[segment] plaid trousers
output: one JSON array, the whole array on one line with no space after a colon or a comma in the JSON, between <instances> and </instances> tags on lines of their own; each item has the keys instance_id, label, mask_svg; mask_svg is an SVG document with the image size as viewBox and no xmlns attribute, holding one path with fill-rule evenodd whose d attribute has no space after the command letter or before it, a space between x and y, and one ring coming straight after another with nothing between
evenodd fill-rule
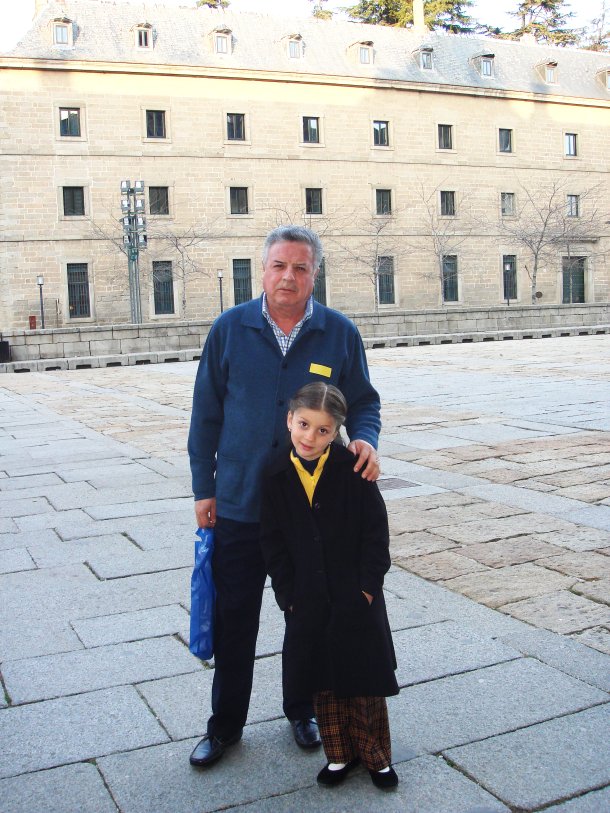
<instances>
[{"instance_id":1,"label":"plaid trousers","mask_svg":"<svg viewBox=\"0 0 610 813\"><path fill-rule=\"evenodd\" d=\"M346 763L358 757L367 770L378 771L391 764L391 743L386 698L363 696L338 699L332 691L324 690L313 695L314 708L325 753L329 762L338 763Z\"/></svg>"}]
</instances>

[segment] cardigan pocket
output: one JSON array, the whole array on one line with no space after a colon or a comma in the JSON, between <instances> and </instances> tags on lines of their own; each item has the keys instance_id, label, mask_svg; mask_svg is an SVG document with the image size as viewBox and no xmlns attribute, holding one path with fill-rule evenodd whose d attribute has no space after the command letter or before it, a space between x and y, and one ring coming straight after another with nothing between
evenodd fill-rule
<instances>
[{"instance_id":1,"label":"cardigan pocket","mask_svg":"<svg viewBox=\"0 0 610 813\"><path fill-rule=\"evenodd\" d=\"M216 481L216 496L224 503L240 507L244 501L244 494L249 494L257 485L256 478L247 475L246 461L225 456L217 452Z\"/></svg>"}]
</instances>

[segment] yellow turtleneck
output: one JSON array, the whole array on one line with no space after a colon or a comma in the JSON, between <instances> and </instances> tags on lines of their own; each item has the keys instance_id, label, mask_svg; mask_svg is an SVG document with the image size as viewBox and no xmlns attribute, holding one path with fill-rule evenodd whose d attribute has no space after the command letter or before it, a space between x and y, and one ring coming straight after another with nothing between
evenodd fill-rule
<instances>
[{"instance_id":1,"label":"yellow turtleneck","mask_svg":"<svg viewBox=\"0 0 610 813\"><path fill-rule=\"evenodd\" d=\"M314 491L322 473L325 463L329 456L330 450L330 444L319 459L313 474L311 474L306 470L297 456L291 450L290 458L295 467L300 480L303 486L311 506L312 504Z\"/></svg>"}]
</instances>

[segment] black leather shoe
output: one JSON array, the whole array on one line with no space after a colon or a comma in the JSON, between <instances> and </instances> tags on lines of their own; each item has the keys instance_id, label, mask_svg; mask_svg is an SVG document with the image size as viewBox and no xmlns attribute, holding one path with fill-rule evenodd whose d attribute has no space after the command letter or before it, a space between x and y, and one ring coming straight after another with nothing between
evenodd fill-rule
<instances>
[{"instance_id":1,"label":"black leather shoe","mask_svg":"<svg viewBox=\"0 0 610 813\"><path fill-rule=\"evenodd\" d=\"M295 741L301 748L312 749L320 747L321 743L317 722L313 719L295 720L290 721Z\"/></svg>"},{"instance_id":2,"label":"black leather shoe","mask_svg":"<svg viewBox=\"0 0 610 813\"><path fill-rule=\"evenodd\" d=\"M384 790L389 790L395 788L399 782L398 777L393 768L390 766L389 771L384 772L380 772L369 770L369 773L373 783L378 788Z\"/></svg>"},{"instance_id":3,"label":"black leather shoe","mask_svg":"<svg viewBox=\"0 0 610 813\"><path fill-rule=\"evenodd\" d=\"M238 734L226 739L222 739L212 736L207 735L196 745L189 758L190 764L197 767L204 767L209 765L220 759L224 753L226 748L240 740L242 736L241 730Z\"/></svg>"},{"instance_id":4,"label":"black leather shoe","mask_svg":"<svg viewBox=\"0 0 610 813\"><path fill-rule=\"evenodd\" d=\"M317 782L322 785L329 786L337 785L344 781L347 776L360 762L359 758L355 758L355 759L346 764L343 768L335 770L330 770L328 764L320 771L317 777Z\"/></svg>"}]
</instances>

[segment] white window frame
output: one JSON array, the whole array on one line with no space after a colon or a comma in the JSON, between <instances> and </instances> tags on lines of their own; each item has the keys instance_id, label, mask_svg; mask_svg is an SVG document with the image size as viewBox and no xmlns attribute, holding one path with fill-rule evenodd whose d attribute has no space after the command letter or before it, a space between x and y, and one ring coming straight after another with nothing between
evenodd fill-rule
<instances>
[{"instance_id":1,"label":"white window frame","mask_svg":"<svg viewBox=\"0 0 610 813\"><path fill-rule=\"evenodd\" d=\"M231 52L231 34L224 32L214 32L213 36L214 50L215 53L220 56L228 56Z\"/></svg>"},{"instance_id":2,"label":"white window frame","mask_svg":"<svg viewBox=\"0 0 610 813\"><path fill-rule=\"evenodd\" d=\"M143 24L134 27L134 44L136 48L143 50L151 50L153 47L153 29L151 25L147 24ZM140 42L140 34L146 34L147 42L144 46Z\"/></svg>"},{"instance_id":3,"label":"white window frame","mask_svg":"<svg viewBox=\"0 0 610 813\"><path fill-rule=\"evenodd\" d=\"M372 46L364 43L360 43L358 47L359 49L359 64L368 66L373 64L374 59L373 50ZM363 57L366 53L366 57L364 60Z\"/></svg>"},{"instance_id":4,"label":"white window frame","mask_svg":"<svg viewBox=\"0 0 610 813\"><path fill-rule=\"evenodd\" d=\"M294 36L289 38L287 42L287 54L289 59L294 60L298 60L303 58L304 54L304 47L302 38Z\"/></svg>"},{"instance_id":5,"label":"white window frame","mask_svg":"<svg viewBox=\"0 0 610 813\"><path fill-rule=\"evenodd\" d=\"M419 60L420 66L422 70L433 70L434 66L433 57L433 49L427 49L422 48L419 52Z\"/></svg>"},{"instance_id":6,"label":"white window frame","mask_svg":"<svg viewBox=\"0 0 610 813\"><path fill-rule=\"evenodd\" d=\"M493 78L494 74L494 61L493 57L481 57L481 68L480 72L482 77Z\"/></svg>"},{"instance_id":7,"label":"white window frame","mask_svg":"<svg viewBox=\"0 0 610 813\"><path fill-rule=\"evenodd\" d=\"M72 21L65 19L56 19L51 21L52 31L52 39L53 45L62 48L69 48L73 47L73 38L74 34ZM66 41L60 40L58 39L57 34L59 30L66 32Z\"/></svg>"}]
</instances>

